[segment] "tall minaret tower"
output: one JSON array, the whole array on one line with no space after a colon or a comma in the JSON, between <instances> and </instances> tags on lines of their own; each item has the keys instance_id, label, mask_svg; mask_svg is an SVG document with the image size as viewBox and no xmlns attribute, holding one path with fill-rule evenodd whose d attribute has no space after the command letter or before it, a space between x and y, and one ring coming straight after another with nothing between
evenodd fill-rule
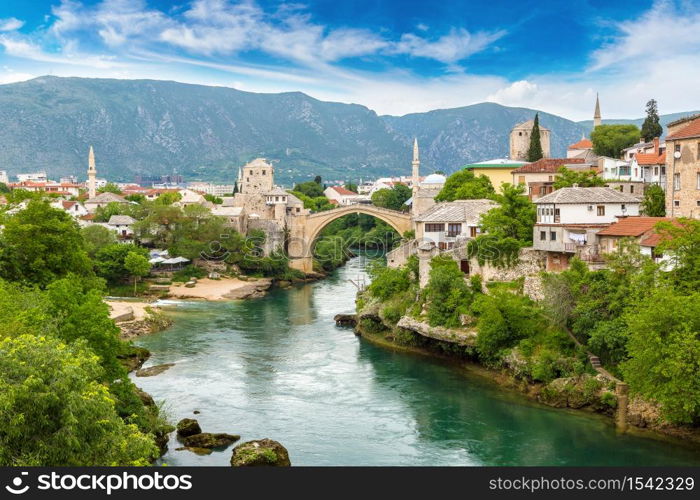
<instances>
[{"instance_id":1,"label":"tall minaret tower","mask_svg":"<svg viewBox=\"0 0 700 500\"><path fill-rule=\"evenodd\" d=\"M419 149L418 145L417 138L414 138L413 150L412 171L412 190L414 197L418 190L419 182L419 169L420 165L419 154Z\"/></svg>"},{"instance_id":2,"label":"tall minaret tower","mask_svg":"<svg viewBox=\"0 0 700 500\"><path fill-rule=\"evenodd\" d=\"M94 152L91 144L89 151L88 166L88 194L89 198L94 198L96 195L96 172Z\"/></svg>"},{"instance_id":3,"label":"tall minaret tower","mask_svg":"<svg viewBox=\"0 0 700 500\"><path fill-rule=\"evenodd\" d=\"M596 94L596 101L594 115L593 126L594 128L600 125L601 125L601 116L599 100L598 94Z\"/></svg>"}]
</instances>

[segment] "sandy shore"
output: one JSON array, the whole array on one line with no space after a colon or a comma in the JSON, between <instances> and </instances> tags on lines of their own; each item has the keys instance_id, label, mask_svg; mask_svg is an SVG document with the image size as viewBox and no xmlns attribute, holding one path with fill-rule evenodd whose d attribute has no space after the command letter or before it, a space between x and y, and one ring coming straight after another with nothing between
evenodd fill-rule
<instances>
[{"instance_id":1,"label":"sandy shore","mask_svg":"<svg viewBox=\"0 0 700 500\"><path fill-rule=\"evenodd\" d=\"M169 296L175 298L202 299L212 301L232 300L246 298L252 296L269 288L271 284L271 279L262 278L255 281L244 281L234 278L225 278L218 280L213 280L205 278L199 280L194 288L187 288L184 284L172 285L170 287Z\"/></svg>"},{"instance_id":2,"label":"sandy shore","mask_svg":"<svg viewBox=\"0 0 700 500\"><path fill-rule=\"evenodd\" d=\"M110 306L110 317L113 319L125 318L122 320L135 320L140 321L146 318L147 314L145 309L149 307L156 309L159 307L152 303L137 301L104 300ZM126 319L131 311L134 317L130 319Z\"/></svg>"}]
</instances>

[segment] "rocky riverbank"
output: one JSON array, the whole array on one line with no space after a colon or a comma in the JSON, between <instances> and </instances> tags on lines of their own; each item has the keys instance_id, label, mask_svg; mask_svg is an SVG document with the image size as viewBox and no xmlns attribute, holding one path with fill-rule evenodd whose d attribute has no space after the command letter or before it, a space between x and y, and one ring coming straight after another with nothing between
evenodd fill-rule
<instances>
[{"instance_id":1,"label":"rocky riverbank","mask_svg":"<svg viewBox=\"0 0 700 500\"><path fill-rule=\"evenodd\" d=\"M618 400L615 390L615 381L601 373L584 373L578 376L555 379L546 384L532 381L522 374L522 360L515 351L508 357L505 364L497 368L481 365L473 348L477 333L468 329L450 329L431 326L414 318L403 316L395 326L371 308L358 313L355 333L374 344L390 349L438 358L456 365L463 369L488 379L507 389L516 391L537 402L551 407L585 411L601 415L611 419L615 417ZM700 446L700 428L672 425L662 420L659 406L634 396L629 403L626 421L629 433L646 437L670 441L694 448Z\"/></svg>"}]
</instances>

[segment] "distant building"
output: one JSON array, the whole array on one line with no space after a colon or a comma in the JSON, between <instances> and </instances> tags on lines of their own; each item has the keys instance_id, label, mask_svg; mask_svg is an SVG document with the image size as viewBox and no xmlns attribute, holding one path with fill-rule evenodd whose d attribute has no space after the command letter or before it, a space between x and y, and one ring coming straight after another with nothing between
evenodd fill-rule
<instances>
[{"instance_id":1,"label":"distant building","mask_svg":"<svg viewBox=\"0 0 700 500\"><path fill-rule=\"evenodd\" d=\"M188 182L188 188L192 190L200 193L212 195L217 197L230 196L232 195L236 185L228 184L216 184L204 182Z\"/></svg>"},{"instance_id":2,"label":"distant building","mask_svg":"<svg viewBox=\"0 0 700 500\"><path fill-rule=\"evenodd\" d=\"M525 165L528 162L508 159L495 159L467 165L462 168L472 171L476 175L484 175L489 178L496 191L500 192L502 183L512 183L512 171Z\"/></svg>"},{"instance_id":3,"label":"distant building","mask_svg":"<svg viewBox=\"0 0 700 500\"><path fill-rule=\"evenodd\" d=\"M597 233L597 237L599 248L601 253L611 253L617 250L621 239L631 239L637 243L641 244L643 240L655 233L654 228L660 221L672 221L672 218L658 217L631 216L622 218Z\"/></svg>"},{"instance_id":4,"label":"distant building","mask_svg":"<svg viewBox=\"0 0 700 500\"><path fill-rule=\"evenodd\" d=\"M44 183L48 181L46 172L38 172L34 173L23 173L17 174L17 179L19 183L30 182L42 182Z\"/></svg>"},{"instance_id":5,"label":"distant building","mask_svg":"<svg viewBox=\"0 0 700 500\"><path fill-rule=\"evenodd\" d=\"M274 167L262 158L257 158L240 168L239 172L238 181L239 193L244 194L257 194L269 192L274 188Z\"/></svg>"},{"instance_id":6,"label":"distant building","mask_svg":"<svg viewBox=\"0 0 700 500\"><path fill-rule=\"evenodd\" d=\"M133 226L136 220L129 216L125 215L112 215L107 223L107 227L117 233L118 237L123 238L128 238L132 237L134 233Z\"/></svg>"},{"instance_id":7,"label":"distant building","mask_svg":"<svg viewBox=\"0 0 700 500\"><path fill-rule=\"evenodd\" d=\"M350 205L360 203L368 203L370 200L369 196L359 194L349 190L341 186L329 186L324 191L324 196L331 201L335 201L339 206Z\"/></svg>"},{"instance_id":8,"label":"distant building","mask_svg":"<svg viewBox=\"0 0 700 500\"><path fill-rule=\"evenodd\" d=\"M655 138L653 142L655 146L654 150L650 153L643 153L637 154L631 161L632 168L639 168L641 172L642 178L645 185L659 185L666 191L666 153L665 144L659 144L659 138Z\"/></svg>"},{"instance_id":9,"label":"distant building","mask_svg":"<svg viewBox=\"0 0 700 500\"><path fill-rule=\"evenodd\" d=\"M666 137L666 164L667 172L666 185L666 214L673 217L683 217L700 218L700 114L674 121L668 124L668 133Z\"/></svg>"},{"instance_id":10,"label":"distant building","mask_svg":"<svg viewBox=\"0 0 700 500\"><path fill-rule=\"evenodd\" d=\"M0 183L7 184L9 183L9 178L7 172L3 170L0 170Z\"/></svg>"},{"instance_id":11,"label":"distant building","mask_svg":"<svg viewBox=\"0 0 700 500\"><path fill-rule=\"evenodd\" d=\"M83 203L88 212L93 213L99 208L106 206L110 203L126 204L130 203L122 197L116 194L109 192L99 193L96 197L90 198Z\"/></svg>"},{"instance_id":12,"label":"distant building","mask_svg":"<svg viewBox=\"0 0 700 500\"><path fill-rule=\"evenodd\" d=\"M585 163L582 158L543 158L535 162L529 163L512 171L512 183L515 185L521 184L526 186L526 193L530 200L534 201L554 191L554 183L559 170L563 167L573 170L591 170L592 166Z\"/></svg>"},{"instance_id":13,"label":"distant building","mask_svg":"<svg viewBox=\"0 0 700 500\"><path fill-rule=\"evenodd\" d=\"M592 141L584 137L579 141L567 147L567 158L578 158L583 157L589 152L593 151L593 145Z\"/></svg>"},{"instance_id":14,"label":"distant building","mask_svg":"<svg viewBox=\"0 0 700 500\"><path fill-rule=\"evenodd\" d=\"M88 214L87 209L83 205L76 201L55 200L51 205L52 207L57 208L63 210L75 218L79 218L84 216Z\"/></svg>"},{"instance_id":15,"label":"distant building","mask_svg":"<svg viewBox=\"0 0 700 500\"><path fill-rule=\"evenodd\" d=\"M527 160L527 154L530 144L530 139L534 125L534 120L529 120L513 127L510 133L510 159L517 161L523 161ZM542 149L543 157L547 158L551 156L550 139L550 130L539 125L540 135L540 142Z\"/></svg>"}]
</instances>

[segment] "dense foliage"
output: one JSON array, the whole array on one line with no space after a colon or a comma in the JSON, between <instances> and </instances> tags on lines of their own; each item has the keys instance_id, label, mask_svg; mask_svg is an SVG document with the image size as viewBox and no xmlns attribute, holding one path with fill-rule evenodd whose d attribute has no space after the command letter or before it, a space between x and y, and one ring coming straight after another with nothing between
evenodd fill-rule
<instances>
[{"instance_id":1,"label":"dense foliage","mask_svg":"<svg viewBox=\"0 0 700 500\"><path fill-rule=\"evenodd\" d=\"M559 189L567 187L572 187L575 185L579 187L600 187L605 186L605 180L597 175L597 173L593 170L577 171L569 169L565 167L561 167L558 171L553 185L554 189Z\"/></svg>"},{"instance_id":2,"label":"dense foliage","mask_svg":"<svg viewBox=\"0 0 700 500\"><path fill-rule=\"evenodd\" d=\"M663 132L663 128L659 121L658 108L656 100L652 99L646 103L646 113L647 115L642 125L641 132L641 136L645 141L649 142L656 138L661 136Z\"/></svg>"},{"instance_id":3,"label":"dense foliage","mask_svg":"<svg viewBox=\"0 0 700 500\"><path fill-rule=\"evenodd\" d=\"M652 217L663 217L666 215L665 202L665 193L662 187L656 184L653 184L646 188L641 206L642 213L647 216Z\"/></svg>"},{"instance_id":4,"label":"dense foliage","mask_svg":"<svg viewBox=\"0 0 700 500\"><path fill-rule=\"evenodd\" d=\"M464 169L456 172L449 176L446 181L444 186L435 198L437 202L472 199L487 199L493 197L495 190L490 180L487 176L483 175L476 176L472 171Z\"/></svg>"},{"instance_id":5,"label":"dense foliage","mask_svg":"<svg viewBox=\"0 0 700 500\"><path fill-rule=\"evenodd\" d=\"M381 189L374 192L371 197L371 200L374 205L380 207L400 211L405 211L409 208L404 204L412 195L412 190L407 186L402 184L398 184L389 189Z\"/></svg>"},{"instance_id":6,"label":"dense foliage","mask_svg":"<svg viewBox=\"0 0 700 500\"><path fill-rule=\"evenodd\" d=\"M634 144L639 140L641 132L637 126L630 124L624 125L599 125L591 132L591 139L593 143L593 149L596 155L617 158L621 156L622 150Z\"/></svg>"}]
</instances>

